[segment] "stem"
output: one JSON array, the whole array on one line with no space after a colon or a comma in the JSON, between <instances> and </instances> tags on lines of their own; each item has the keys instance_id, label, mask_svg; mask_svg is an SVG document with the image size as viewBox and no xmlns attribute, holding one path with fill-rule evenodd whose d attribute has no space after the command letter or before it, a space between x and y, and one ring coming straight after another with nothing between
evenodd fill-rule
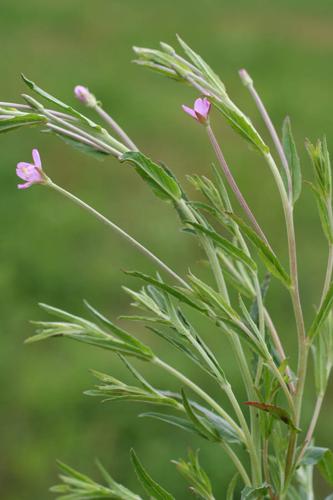
<instances>
[{"instance_id":1,"label":"stem","mask_svg":"<svg viewBox=\"0 0 333 500\"><path fill-rule=\"evenodd\" d=\"M4 102L0 102L0 107L4 106L6 107L15 108L18 110L20 109L30 111L35 111L35 109L29 105L27 104L16 103ZM45 110L56 116L58 116L64 118L68 120L76 121L76 118L70 115L60 112L44 108L47 109Z\"/></svg>"},{"instance_id":2,"label":"stem","mask_svg":"<svg viewBox=\"0 0 333 500\"><path fill-rule=\"evenodd\" d=\"M226 443L222 441L221 444L222 447L234 464L244 482L245 486L251 486L251 482L249 477L243 465L235 453L230 446Z\"/></svg>"},{"instance_id":3,"label":"stem","mask_svg":"<svg viewBox=\"0 0 333 500\"><path fill-rule=\"evenodd\" d=\"M105 138L111 143L111 148L108 144L78 127L57 116L53 115L52 113L48 111L44 108L41 109L42 113L51 120L56 122L68 129L94 142L98 145L102 146L104 148L110 148L114 152L113 154L119 158L121 154L127 151L127 148L121 143L115 139L111 136L103 129L105 133Z\"/></svg>"},{"instance_id":4,"label":"stem","mask_svg":"<svg viewBox=\"0 0 333 500\"><path fill-rule=\"evenodd\" d=\"M134 151L138 151L138 148L125 132L113 118L99 105L97 104L93 108L99 115L116 133L129 148Z\"/></svg>"},{"instance_id":5,"label":"stem","mask_svg":"<svg viewBox=\"0 0 333 500\"><path fill-rule=\"evenodd\" d=\"M289 165L282 145L280 139L269 115L264 105L253 84L253 81L246 71L244 69L240 71L240 76L245 86L248 88L251 95L270 134L278 154L281 162L286 174L287 179L288 187L289 200L292 201L292 180Z\"/></svg>"},{"instance_id":6,"label":"stem","mask_svg":"<svg viewBox=\"0 0 333 500\"><path fill-rule=\"evenodd\" d=\"M290 292L297 326L299 346L298 375L298 381L296 391L296 426L299 422L306 374L308 349L306 339L306 335L302 310L299 293L297 262L296 245L293 216L292 195L292 184L289 166L281 143L274 126L260 97L254 88L252 79L247 74L245 70L241 70L241 77L244 83L248 88L254 100L268 130L270 133L281 160L282 164L287 176L289 197L286 192L281 176L273 158L269 153L265 153L265 158L272 172L278 187L281 198L286 222L291 280L291 287Z\"/></svg>"},{"instance_id":7,"label":"stem","mask_svg":"<svg viewBox=\"0 0 333 500\"><path fill-rule=\"evenodd\" d=\"M227 421L237 433L242 441L245 442L245 437L243 431L221 406L202 389L183 374L173 367L163 361L159 357L154 357L152 361L154 364L160 367L171 374L191 389L205 401L215 410L217 414Z\"/></svg>"},{"instance_id":8,"label":"stem","mask_svg":"<svg viewBox=\"0 0 333 500\"><path fill-rule=\"evenodd\" d=\"M94 142L92 137L88 139L84 137L80 134L72 132L54 124L50 122L47 122L47 127L52 130L59 134L70 137L70 138L82 143L90 146L94 148L98 151L102 151L108 154L112 154L117 157L119 157L119 153L108 145L101 146Z\"/></svg>"},{"instance_id":9,"label":"stem","mask_svg":"<svg viewBox=\"0 0 333 500\"><path fill-rule=\"evenodd\" d=\"M265 308L264 304L262 304L264 319L270 333L274 346L278 353L280 357L281 363L287 359L285 354L284 349L277 331L267 309ZM252 256L241 233L238 226L236 224L236 231L237 237L245 253L250 257ZM295 392L295 388L294 384L292 380L292 372L287 364L285 371L290 381L288 384L289 389L292 394ZM262 302L262 298L260 286L257 273L254 276L256 295L260 292L261 304ZM248 276L246 275L244 279Z\"/></svg>"},{"instance_id":10,"label":"stem","mask_svg":"<svg viewBox=\"0 0 333 500\"><path fill-rule=\"evenodd\" d=\"M324 391L318 394L316 401L312 418L303 444L300 452L297 459L297 463L299 463L303 456L309 443L310 443L318 420L325 394ZM328 259L327 266L323 288L320 302L320 306L321 306L329 288L331 281L332 277L333 265L333 245L331 242L329 245ZM332 209L330 204L329 212L330 218L330 223L332 220Z\"/></svg>"},{"instance_id":11,"label":"stem","mask_svg":"<svg viewBox=\"0 0 333 500\"><path fill-rule=\"evenodd\" d=\"M306 335L302 309L299 292L296 245L293 216L293 207L289 200L276 164L270 153L266 153L265 157L277 184L280 194L286 222L290 271L291 285L290 292L296 323L298 338L298 361L297 380L295 398L295 424L298 428L300 420L303 395L305 383L307 367L308 351L308 343ZM297 434L292 431L287 454L286 467L286 481L291 471L297 443Z\"/></svg>"},{"instance_id":12,"label":"stem","mask_svg":"<svg viewBox=\"0 0 333 500\"><path fill-rule=\"evenodd\" d=\"M247 361L240 341L236 333L228 335L230 339L237 358L248 397L252 399L256 397L256 394L253 386L253 382ZM247 423L236 399L233 394L229 393L228 395L232 400L232 404L242 426L245 434L247 433L249 454L253 453L253 458L251 461L253 476L258 483L261 481L261 475L260 464L254 448L252 438L248 431ZM229 305L230 302L223 274L214 248L206 238L202 238L203 246L210 262L214 277L216 280L219 290L224 296ZM179 209L185 216L189 220L193 222L198 222L190 209L182 199L179 205ZM256 426L256 415L251 407L250 416L251 414L251 430Z\"/></svg>"},{"instance_id":13,"label":"stem","mask_svg":"<svg viewBox=\"0 0 333 500\"><path fill-rule=\"evenodd\" d=\"M313 436L314 431L319 417L322 405L324 398L324 393L320 393L317 398L314 410L310 424L303 444L300 452L297 459L297 463L299 463L302 458L303 457L307 447L311 441Z\"/></svg>"},{"instance_id":14,"label":"stem","mask_svg":"<svg viewBox=\"0 0 333 500\"><path fill-rule=\"evenodd\" d=\"M229 168L222 151L218 143L214 133L209 123L208 122L206 128L209 139L214 150L217 158L226 178L228 183L230 187L234 193L239 203L246 214L248 218L251 222L255 230L260 237L269 246L268 241L264 233L258 223L254 215L243 196Z\"/></svg>"},{"instance_id":15,"label":"stem","mask_svg":"<svg viewBox=\"0 0 333 500\"><path fill-rule=\"evenodd\" d=\"M49 179L46 185L57 191L61 194L68 198L75 203L92 214L99 220L113 229L130 243L144 255L150 259L184 287L189 288L189 285L179 276L162 261L154 254L114 223L101 214L92 207L71 193L67 191L63 188L54 183Z\"/></svg>"},{"instance_id":16,"label":"stem","mask_svg":"<svg viewBox=\"0 0 333 500\"><path fill-rule=\"evenodd\" d=\"M273 322L266 308L264 309L265 319L266 323L271 335L272 340L274 344L274 346L278 353L280 357L280 362L282 363L286 361L286 356L279 336L277 332ZM287 364L285 370L289 380L288 386L292 394L296 393L295 392L295 387L294 383L292 379L292 373L290 368Z\"/></svg>"}]
</instances>

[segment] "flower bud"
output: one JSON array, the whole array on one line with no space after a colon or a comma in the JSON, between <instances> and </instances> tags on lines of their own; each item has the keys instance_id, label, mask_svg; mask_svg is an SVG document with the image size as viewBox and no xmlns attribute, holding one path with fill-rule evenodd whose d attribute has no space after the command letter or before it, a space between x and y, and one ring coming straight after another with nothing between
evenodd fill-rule
<instances>
[{"instance_id":1,"label":"flower bud","mask_svg":"<svg viewBox=\"0 0 333 500\"><path fill-rule=\"evenodd\" d=\"M74 89L74 93L77 99L87 106L90 107L94 107L96 104L96 99L94 95L89 91L89 89L81 85L77 85Z\"/></svg>"}]
</instances>

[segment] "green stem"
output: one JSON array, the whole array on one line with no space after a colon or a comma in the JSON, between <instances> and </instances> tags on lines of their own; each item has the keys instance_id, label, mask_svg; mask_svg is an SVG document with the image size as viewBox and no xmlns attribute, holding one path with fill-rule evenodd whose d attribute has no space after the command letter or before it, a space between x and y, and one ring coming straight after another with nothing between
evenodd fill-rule
<instances>
[{"instance_id":1,"label":"green stem","mask_svg":"<svg viewBox=\"0 0 333 500\"><path fill-rule=\"evenodd\" d=\"M92 207L71 193L67 191L63 188L54 183L48 178L46 185L50 187L75 203L79 206L87 211L93 215L99 220L105 224L110 227L119 234L144 255L154 262L156 264L184 287L189 288L189 285L179 276L162 261L154 254L113 222L108 219Z\"/></svg>"},{"instance_id":2,"label":"green stem","mask_svg":"<svg viewBox=\"0 0 333 500\"><path fill-rule=\"evenodd\" d=\"M222 447L228 455L230 459L231 459L243 480L246 487L247 486L251 486L251 482L249 477L243 465L235 453L232 449L227 443L223 442L220 443Z\"/></svg>"},{"instance_id":3,"label":"green stem","mask_svg":"<svg viewBox=\"0 0 333 500\"><path fill-rule=\"evenodd\" d=\"M306 375L308 354L308 345L299 293L297 264L296 245L293 217L293 208L291 203L288 198L282 179L274 160L270 154L266 152L265 157L277 184L280 194L286 222L291 283L290 292L296 323L298 338L298 362L297 379L295 399L295 426L299 426ZM291 472L297 442L297 436L293 431L291 434L286 463L286 480Z\"/></svg>"},{"instance_id":4,"label":"green stem","mask_svg":"<svg viewBox=\"0 0 333 500\"><path fill-rule=\"evenodd\" d=\"M154 364L160 367L171 374L179 380L186 385L204 400L219 415L229 423L236 432L242 441L245 442L245 436L243 431L229 415L221 406L202 389L197 385L189 379L182 373L168 364L163 361L159 358L155 357L152 361Z\"/></svg>"},{"instance_id":5,"label":"green stem","mask_svg":"<svg viewBox=\"0 0 333 500\"><path fill-rule=\"evenodd\" d=\"M311 441L313 436L314 431L319 417L322 405L324 398L324 393L320 393L317 397L317 398L314 410L309 427L307 431L305 439L300 452L299 453L296 464L300 462L302 458L303 457L307 447Z\"/></svg>"}]
</instances>

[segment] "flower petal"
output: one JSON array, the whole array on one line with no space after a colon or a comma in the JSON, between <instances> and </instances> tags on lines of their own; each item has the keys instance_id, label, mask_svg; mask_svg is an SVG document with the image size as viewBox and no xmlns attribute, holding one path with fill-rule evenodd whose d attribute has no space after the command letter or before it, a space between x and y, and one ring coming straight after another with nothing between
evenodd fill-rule
<instances>
[{"instance_id":1,"label":"flower petal","mask_svg":"<svg viewBox=\"0 0 333 500\"><path fill-rule=\"evenodd\" d=\"M32 151L32 155L34 162L35 166L39 168L42 168L42 165L39 152L37 149L33 149Z\"/></svg>"},{"instance_id":2,"label":"flower petal","mask_svg":"<svg viewBox=\"0 0 333 500\"><path fill-rule=\"evenodd\" d=\"M196 114L194 110L193 109L188 107L189 106L182 105L182 109L188 114L194 118L196 120L198 119Z\"/></svg>"},{"instance_id":3,"label":"flower petal","mask_svg":"<svg viewBox=\"0 0 333 500\"><path fill-rule=\"evenodd\" d=\"M17 176L24 180L30 180L30 177L34 170L35 170L35 166L29 163L25 162L20 162L17 164L16 171Z\"/></svg>"},{"instance_id":4,"label":"flower petal","mask_svg":"<svg viewBox=\"0 0 333 500\"><path fill-rule=\"evenodd\" d=\"M24 189L29 188L32 184L31 182L27 182L23 184L19 184L17 185L18 189Z\"/></svg>"},{"instance_id":5,"label":"flower petal","mask_svg":"<svg viewBox=\"0 0 333 500\"><path fill-rule=\"evenodd\" d=\"M199 98L195 100L194 108L195 112L200 115L206 119L207 119L208 115L210 110L211 104L207 98Z\"/></svg>"}]
</instances>

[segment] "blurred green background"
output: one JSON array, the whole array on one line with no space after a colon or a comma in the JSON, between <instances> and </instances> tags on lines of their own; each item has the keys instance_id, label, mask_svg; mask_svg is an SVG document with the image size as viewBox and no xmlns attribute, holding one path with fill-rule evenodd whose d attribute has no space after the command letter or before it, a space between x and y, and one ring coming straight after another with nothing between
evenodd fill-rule
<instances>
[{"instance_id":1,"label":"blurred green background","mask_svg":"<svg viewBox=\"0 0 333 500\"><path fill-rule=\"evenodd\" d=\"M110 158L101 163L79 154L51 135L25 130L1 136L0 209L0 335L1 413L0 496L7 500L32 500L53 498L47 487L57 482L56 457L88 473L95 473L93 460L98 457L117 479L141 493L127 455L132 445L154 476L180 499L191 496L169 460L185 456L187 449L201 447L202 461L213 479L217 498L224 498L225 487L234 471L219 450L177 430L171 434L166 424L135 418L145 408L134 404L101 402L81 394L95 382L89 372L90 367L130 380L115 356L62 340L29 346L22 343L34 330L27 320L45 318L36 305L40 300L81 314L83 297L114 318L129 311L129 300L120 285L139 286L121 273L121 269L151 270L150 264L123 241L55 193L37 187L21 193L16 188L15 164L21 160L29 161L32 147L39 147L45 167L53 179L101 210L182 273L190 267L200 272L202 254L192 238L180 232L177 218L171 208L158 201L132 170ZM301 152L305 177L311 178L311 170L303 146L305 136L314 139L325 132L333 142L332 101L333 75L333 3L327 0L282 0L277 1L213 0L55 0L0 0L0 35L1 59L0 100L15 101L24 88L19 76L22 72L65 101L74 104L72 89L78 83L88 86L146 153L167 163L186 186L186 174L209 171L213 156L202 129L181 112L180 104L193 102L194 92L131 64L131 45L156 46L160 39L173 44L177 32L208 60L225 81L231 95L262 130L260 119L247 93L238 80L237 69L247 67L278 126L289 113ZM285 241L281 210L273 183L262 160L217 117L216 130L239 183L282 259L286 262ZM296 211L303 304L309 322L323 278L326 250L312 197L306 186ZM268 300L288 348L293 346L295 334L289 302L282 289L273 284ZM157 339L142 331L138 332L162 355L176 364L208 388L209 381ZM214 332L206 332L236 387L240 386L236 364L229 353L227 344ZM318 445L333 446L331 423L333 404L331 389L325 403L317 435ZM159 388L176 387L175 382L145 366L141 368ZM309 377L304 421L310 414L313 402ZM320 483L321 496L328 490Z\"/></svg>"}]
</instances>

